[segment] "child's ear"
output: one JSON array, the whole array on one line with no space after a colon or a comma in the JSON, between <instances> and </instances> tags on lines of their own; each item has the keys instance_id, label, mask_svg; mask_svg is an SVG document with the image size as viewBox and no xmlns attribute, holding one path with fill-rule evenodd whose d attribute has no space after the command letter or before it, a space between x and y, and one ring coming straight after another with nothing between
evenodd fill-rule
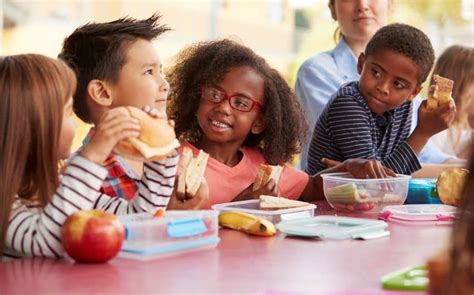
<instances>
[{"instance_id":1,"label":"child's ear","mask_svg":"<svg viewBox=\"0 0 474 295\"><path fill-rule=\"evenodd\" d=\"M110 106L112 103L112 99L110 94L108 90L107 89L106 84L103 80L94 79L89 82L87 86L87 94L98 104L102 106Z\"/></svg>"},{"instance_id":2,"label":"child's ear","mask_svg":"<svg viewBox=\"0 0 474 295\"><path fill-rule=\"evenodd\" d=\"M408 100L412 100L414 98L419 94L422 89L422 86L421 85L417 85L416 87L410 95L409 94Z\"/></svg>"},{"instance_id":3,"label":"child's ear","mask_svg":"<svg viewBox=\"0 0 474 295\"><path fill-rule=\"evenodd\" d=\"M265 122L262 114L259 114L257 118L252 125L251 129L251 133L255 134L259 134L264 130L266 126L265 127Z\"/></svg>"},{"instance_id":4,"label":"child's ear","mask_svg":"<svg viewBox=\"0 0 474 295\"><path fill-rule=\"evenodd\" d=\"M358 58L357 67L358 73L361 74L364 66L365 60L365 54L363 53L361 53Z\"/></svg>"}]
</instances>

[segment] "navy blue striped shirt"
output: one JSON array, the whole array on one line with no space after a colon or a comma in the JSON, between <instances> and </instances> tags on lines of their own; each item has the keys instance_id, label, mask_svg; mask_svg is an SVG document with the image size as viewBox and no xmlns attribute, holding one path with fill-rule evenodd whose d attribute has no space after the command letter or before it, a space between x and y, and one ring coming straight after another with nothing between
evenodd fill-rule
<instances>
[{"instance_id":1,"label":"navy blue striped shirt","mask_svg":"<svg viewBox=\"0 0 474 295\"><path fill-rule=\"evenodd\" d=\"M371 111L360 91L358 82L354 81L344 85L336 92L327 105L315 126L308 155L307 173L313 175L327 168L321 161L321 157L341 161L352 158L375 159L379 161L385 166L400 174L410 174L421 168L416 154L406 142L410 132L412 113L412 102L408 101L397 108L381 115L376 114Z\"/></svg>"}]
</instances>

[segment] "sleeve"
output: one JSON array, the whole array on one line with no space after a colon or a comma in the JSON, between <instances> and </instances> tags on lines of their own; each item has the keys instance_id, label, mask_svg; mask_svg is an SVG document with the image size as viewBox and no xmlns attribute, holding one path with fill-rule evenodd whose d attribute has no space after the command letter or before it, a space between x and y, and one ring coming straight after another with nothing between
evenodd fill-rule
<instances>
[{"instance_id":1,"label":"sleeve","mask_svg":"<svg viewBox=\"0 0 474 295\"><path fill-rule=\"evenodd\" d=\"M388 155L380 160L377 156L377 149L376 142L369 119L365 109L357 102L349 97L341 97L340 99L336 99L328 113L328 119L330 131L333 140L343 156L344 159L357 158L378 160L385 166L393 170L397 173L410 174L419 169L420 165L416 155L408 144L404 141Z\"/></svg>"},{"instance_id":2,"label":"sleeve","mask_svg":"<svg viewBox=\"0 0 474 295\"><path fill-rule=\"evenodd\" d=\"M292 199L299 199L304 190L308 184L309 178L308 174L285 165L282 172L279 183L279 193L281 197Z\"/></svg>"},{"instance_id":3,"label":"sleeve","mask_svg":"<svg viewBox=\"0 0 474 295\"><path fill-rule=\"evenodd\" d=\"M60 237L61 228L66 218L70 215L80 210L87 210L92 208L94 202L100 193L99 190L103 181L107 174L107 170L101 166L94 163L78 155L69 161L57 189L50 202L39 212L20 204L19 200L15 203L17 208L13 208L9 221L6 235L5 246L5 251L10 252L18 253L22 256L42 256L56 258L62 257L63 253L63 249Z\"/></svg>"},{"instance_id":4,"label":"sleeve","mask_svg":"<svg viewBox=\"0 0 474 295\"><path fill-rule=\"evenodd\" d=\"M331 75L323 73L322 70L310 63L303 63L303 64L298 71L297 78L295 85L295 93L300 102L305 114L309 127L308 134L308 138L310 138L317 121L332 95L337 91L336 85L340 85L330 80ZM307 157L309 146L309 142L303 144L299 163L297 165L297 169L304 171L307 165Z\"/></svg>"},{"instance_id":5,"label":"sleeve","mask_svg":"<svg viewBox=\"0 0 474 295\"><path fill-rule=\"evenodd\" d=\"M134 198L130 202L120 198L112 198L106 195L100 195L94 203L94 208L101 209L117 215L152 211L162 207L166 207L168 203L173 190L179 156L177 154L171 155L164 159L159 161L146 162L144 165L143 176L139 183L137 192Z\"/></svg>"}]
</instances>

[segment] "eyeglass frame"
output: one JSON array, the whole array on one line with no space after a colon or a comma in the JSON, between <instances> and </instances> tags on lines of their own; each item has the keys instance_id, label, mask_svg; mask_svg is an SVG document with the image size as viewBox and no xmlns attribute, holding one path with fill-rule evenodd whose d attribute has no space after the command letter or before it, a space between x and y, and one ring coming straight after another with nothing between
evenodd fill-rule
<instances>
[{"instance_id":1,"label":"eyeglass frame","mask_svg":"<svg viewBox=\"0 0 474 295\"><path fill-rule=\"evenodd\" d=\"M228 100L227 101L231 108L238 111L248 113L246 112L250 112L255 108L263 108L263 105L259 102L253 99L252 98L241 94L237 95L228 95L226 91L223 88L216 85L211 85L213 86L205 86L201 87L201 98L205 100L216 104L220 103L224 100ZM245 111L234 107L231 102L232 98L239 97L247 99L251 101L252 103L249 110ZM205 90L206 89L210 89L212 88L216 89L222 92L224 96L223 97L220 101L216 101L205 98L203 94Z\"/></svg>"}]
</instances>

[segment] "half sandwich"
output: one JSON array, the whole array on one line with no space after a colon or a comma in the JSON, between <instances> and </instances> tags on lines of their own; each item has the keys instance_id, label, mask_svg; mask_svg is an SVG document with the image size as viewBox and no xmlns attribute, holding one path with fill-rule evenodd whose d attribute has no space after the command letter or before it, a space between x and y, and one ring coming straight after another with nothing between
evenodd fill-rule
<instances>
[{"instance_id":1,"label":"half sandwich","mask_svg":"<svg viewBox=\"0 0 474 295\"><path fill-rule=\"evenodd\" d=\"M209 156L210 155L204 152L205 151L200 150L197 157L194 159L192 151L189 147L184 147L183 149L178 167L179 172L177 190L177 196L182 199L187 195L192 197L196 195L201 183L201 179L204 175L205 170Z\"/></svg>"},{"instance_id":2,"label":"half sandwich","mask_svg":"<svg viewBox=\"0 0 474 295\"><path fill-rule=\"evenodd\" d=\"M259 189L264 186L272 179L275 181L276 185L278 185L279 180L283 170L283 166L278 166L262 164L260 167L255 180L252 190L255 191Z\"/></svg>"},{"instance_id":3,"label":"half sandwich","mask_svg":"<svg viewBox=\"0 0 474 295\"><path fill-rule=\"evenodd\" d=\"M303 207L311 204L308 204L310 203L295 200L287 199L288 198L270 196L266 195L261 195L259 205L260 209L265 210L276 210L294 208Z\"/></svg>"}]
</instances>

